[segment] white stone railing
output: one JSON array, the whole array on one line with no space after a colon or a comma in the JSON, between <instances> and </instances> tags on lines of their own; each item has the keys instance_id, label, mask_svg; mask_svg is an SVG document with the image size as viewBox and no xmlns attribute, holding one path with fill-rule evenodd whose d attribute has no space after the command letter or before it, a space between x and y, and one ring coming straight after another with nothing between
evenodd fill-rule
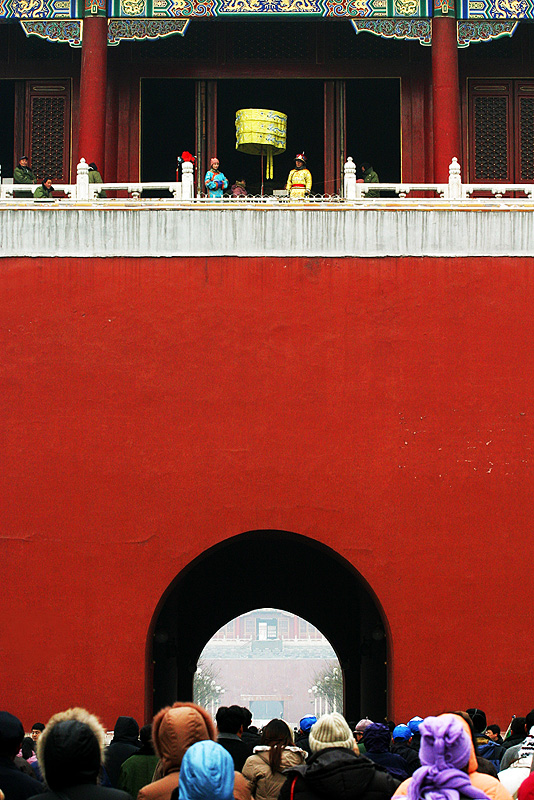
<instances>
[{"instance_id":1,"label":"white stone railing","mask_svg":"<svg viewBox=\"0 0 534 800\"><path fill-rule=\"evenodd\" d=\"M283 204L299 205L310 203L314 205L329 205L389 202L406 199L412 194L424 192L428 196L409 198L420 205L439 200L462 204L474 202L478 194L498 199L517 200L534 204L534 184L498 183L462 184L461 179L461 168L455 157L449 167L449 179L447 183L414 183L402 182L380 183L365 183L357 180L356 165L350 156L344 166L344 186L343 196L312 196L294 201L278 192L275 196L252 196L241 198L223 197L214 202L212 198L194 196L194 168L191 162L182 163L182 182L119 182L89 183L89 169L83 157L77 167L77 180L75 184L59 184L54 186L55 192L63 192L70 201L85 203L96 201L101 191L120 191L135 201L141 200L144 190L166 190L170 193L169 201L191 204L205 204L211 207L220 207L221 203L228 205L262 203L276 208ZM35 191L35 186L4 183L0 185L0 200L33 201L33 198L15 197L20 192ZM520 198L503 197L509 193L522 194ZM367 197L368 192L380 192L379 197Z\"/></svg>"},{"instance_id":2,"label":"white stone railing","mask_svg":"<svg viewBox=\"0 0 534 800\"><path fill-rule=\"evenodd\" d=\"M82 202L88 202L96 200L101 191L114 190L124 192L135 200L139 200L144 190L167 190L174 201L192 200L194 195L194 187L193 164L185 161L182 166L182 181L141 182L119 182L89 183L89 167L83 157L77 167L77 180L75 184L54 184L54 192L63 192L69 199ZM27 200L31 202L34 198L16 197L21 192L35 192L37 186L26 184L1 183L0 188L0 200Z\"/></svg>"},{"instance_id":3,"label":"white stone railing","mask_svg":"<svg viewBox=\"0 0 534 800\"><path fill-rule=\"evenodd\" d=\"M449 168L449 183L365 183L357 181L355 164L350 156L344 166L344 199L354 201L371 200L379 198L366 198L367 193L373 191L384 191L393 192L400 198L404 198L414 192L434 192L436 196L448 201L469 201L475 193L490 194L496 198L502 198L505 194L522 192L526 197L521 199L534 200L534 184L500 183L496 184L488 183L464 184L461 181L461 168L457 158L453 158Z\"/></svg>"}]
</instances>

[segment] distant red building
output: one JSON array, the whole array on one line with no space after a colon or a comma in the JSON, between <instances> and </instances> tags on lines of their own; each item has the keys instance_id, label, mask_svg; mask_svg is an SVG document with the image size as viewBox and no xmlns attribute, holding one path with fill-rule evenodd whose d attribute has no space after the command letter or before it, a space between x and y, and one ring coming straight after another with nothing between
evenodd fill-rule
<instances>
[{"instance_id":1,"label":"distant red building","mask_svg":"<svg viewBox=\"0 0 534 800\"><path fill-rule=\"evenodd\" d=\"M212 712L219 705L239 705L249 707L257 725L279 716L292 724L297 724L301 717L308 713L319 713L336 709L336 705L314 687L317 676L332 670L337 661L335 653L323 635L311 624L295 615L275 609L262 609L241 616L223 626L208 643L201 656L202 662L211 668L225 691L213 705ZM342 692L337 704L337 710L343 709Z\"/></svg>"}]
</instances>

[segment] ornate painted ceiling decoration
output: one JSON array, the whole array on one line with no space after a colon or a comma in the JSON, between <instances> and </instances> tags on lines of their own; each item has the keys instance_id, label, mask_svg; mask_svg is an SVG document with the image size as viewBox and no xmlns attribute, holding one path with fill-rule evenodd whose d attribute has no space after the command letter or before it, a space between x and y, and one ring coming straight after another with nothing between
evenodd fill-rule
<instances>
[{"instance_id":1,"label":"ornate painted ceiling decoration","mask_svg":"<svg viewBox=\"0 0 534 800\"><path fill-rule=\"evenodd\" d=\"M471 19L495 20L520 19L534 19L534 0L459 0L459 18L464 20Z\"/></svg>"},{"instance_id":2,"label":"ornate painted ceiling decoration","mask_svg":"<svg viewBox=\"0 0 534 800\"><path fill-rule=\"evenodd\" d=\"M454 14L454 0L0 0L0 19L13 18L23 20L76 20L90 14L108 15L110 19L146 20L148 24L146 31L155 29L153 23L158 20L179 20L207 17L235 17L240 15L273 16L344 17L353 20L356 32L367 31L386 38L417 39L423 44L428 44L428 27L423 24L433 17ZM462 27L458 40L460 46L465 47L471 42L481 42L512 35L519 19L534 20L534 0L458 0L458 16L461 21L488 23L468 28ZM62 41L63 33L50 29L50 35L38 25L31 33L55 41ZM384 22L381 26L361 26L359 22L375 18ZM135 39L160 38L136 28ZM170 27L165 35L186 31ZM397 24L405 20L407 25Z\"/></svg>"},{"instance_id":3,"label":"ornate painted ceiling decoration","mask_svg":"<svg viewBox=\"0 0 534 800\"><path fill-rule=\"evenodd\" d=\"M78 0L0 0L0 18L39 19L47 20L58 19L75 19L82 16L82 7Z\"/></svg>"},{"instance_id":4,"label":"ornate painted ceiling decoration","mask_svg":"<svg viewBox=\"0 0 534 800\"><path fill-rule=\"evenodd\" d=\"M108 9L110 18L131 18L136 17L153 19L164 18L168 19L216 16L215 0L109 0Z\"/></svg>"},{"instance_id":5,"label":"ornate painted ceiling decoration","mask_svg":"<svg viewBox=\"0 0 534 800\"><path fill-rule=\"evenodd\" d=\"M37 21L29 20L21 20L21 26L27 36L34 35L46 40L56 42L67 43L73 47L80 47L82 40L82 22L79 20L41 20Z\"/></svg>"},{"instance_id":6,"label":"ornate painted ceiling decoration","mask_svg":"<svg viewBox=\"0 0 534 800\"><path fill-rule=\"evenodd\" d=\"M458 46L462 48L469 46L470 43L486 42L506 36L512 36L518 25L518 21L507 21L503 22L495 21L480 20L476 21L458 21Z\"/></svg>"},{"instance_id":7,"label":"ornate painted ceiling decoration","mask_svg":"<svg viewBox=\"0 0 534 800\"><path fill-rule=\"evenodd\" d=\"M430 17L432 12L432 0L109 0L109 16L117 18L140 17L188 17L255 15L301 15L321 17L389 17L393 18Z\"/></svg>"},{"instance_id":8,"label":"ornate painted ceiling decoration","mask_svg":"<svg viewBox=\"0 0 534 800\"><path fill-rule=\"evenodd\" d=\"M352 23L355 29L356 33L365 32L371 33L384 38L391 38L399 40L411 39L412 40L418 40L423 45L431 45L431 21L427 19L406 20L378 19L353 20Z\"/></svg>"},{"instance_id":9,"label":"ornate painted ceiling decoration","mask_svg":"<svg viewBox=\"0 0 534 800\"><path fill-rule=\"evenodd\" d=\"M155 40L178 34L183 36L189 23L189 19L110 19L108 26L108 45L117 45L122 41L131 40Z\"/></svg>"}]
</instances>

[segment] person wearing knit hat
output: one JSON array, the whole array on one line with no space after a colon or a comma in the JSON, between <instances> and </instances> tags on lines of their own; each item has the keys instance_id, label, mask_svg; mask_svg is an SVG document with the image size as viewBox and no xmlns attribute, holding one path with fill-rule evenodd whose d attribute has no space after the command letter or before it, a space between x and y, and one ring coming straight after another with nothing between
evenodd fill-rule
<instances>
[{"instance_id":1,"label":"person wearing knit hat","mask_svg":"<svg viewBox=\"0 0 534 800\"><path fill-rule=\"evenodd\" d=\"M392 736L393 741L390 747L391 752L402 757L406 763L406 767L407 771L410 776L421 766L418 755L411 747L410 743L412 739L412 734L408 726L403 724L399 724L393 729Z\"/></svg>"},{"instance_id":2,"label":"person wearing knit hat","mask_svg":"<svg viewBox=\"0 0 534 800\"><path fill-rule=\"evenodd\" d=\"M315 752L327 748L334 748L339 747L353 749L355 744L355 739L347 723L342 715L337 712L331 714L323 715L311 728L309 736L310 751Z\"/></svg>"},{"instance_id":3,"label":"person wearing knit hat","mask_svg":"<svg viewBox=\"0 0 534 800\"><path fill-rule=\"evenodd\" d=\"M398 784L388 773L367 759L357 755L357 746L350 728L341 714L335 712L321 717L311 728L309 740L312 753L304 765L295 767L287 771L288 776L279 794L279 800L325 800L389 800Z\"/></svg>"},{"instance_id":4,"label":"person wearing knit hat","mask_svg":"<svg viewBox=\"0 0 534 800\"><path fill-rule=\"evenodd\" d=\"M234 780L234 764L231 755L217 743L210 740L194 743L186 752L182 761L178 791L180 800L233 800Z\"/></svg>"},{"instance_id":5,"label":"person wearing knit hat","mask_svg":"<svg viewBox=\"0 0 534 800\"><path fill-rule=\"evenodd\" d=\"M469 762L471 751L471 742L458 717L451 714L444 714L439 717L429 717L420 724L421 741L420 756L422 767L415 772L407 794L408 800L423 800L427 798L434 800L457 800L461 797L473 800L484 800L488 797L483 791L472 785L465 769Z\"/></svg>"},{"instance_id":6,"label":"person wearing knit hat","mask_svg":"<svg viewBox=\"0 0 534 800\"><path fill-rule=\"evenodd\" d=\"M421 742L420 759L423 766L397 788L394 795L394 800L402 798L433 800L456 800L476 797L481 799L487 796L491 800L512 800L511 795L498 779L478 771L478 763L469 723L460 714L454 713L427 718L420 726ZM410 788L415 781L415 789Z\"/></svg>"}]
</instances>

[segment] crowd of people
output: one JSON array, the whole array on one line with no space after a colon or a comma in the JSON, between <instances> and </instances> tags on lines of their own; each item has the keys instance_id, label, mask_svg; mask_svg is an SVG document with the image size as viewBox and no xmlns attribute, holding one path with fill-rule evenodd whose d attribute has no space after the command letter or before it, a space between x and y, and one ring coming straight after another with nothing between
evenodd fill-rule
<instances>
[{"instance_id":1,"label":"crowd of people","mask_svg":"<svg viewBox=\"0 0 534 800\"><path fill-rule=\"evenodd\" d=\"M416 800L534 800L534 709L524 717L514 717L503 738L498 724L487 725L486 715L478 708L423 718L415 716L405 724L378 723L366 718L351 724L337 711L318 718L307 713L295 731L282 719L273 719L259 731L252 723L251 711L236 705L217 709L215 722L206 710L191 702L178 702L157 712L152 723L140 728L132 717L118 717L111 742L106 746L106 734L99 720L83 708L72 708L54 715L47 724L35 723L27 737L20 719L6 711L0 712L0 800L220 800Z\"/></svg>"}]
</instances>

